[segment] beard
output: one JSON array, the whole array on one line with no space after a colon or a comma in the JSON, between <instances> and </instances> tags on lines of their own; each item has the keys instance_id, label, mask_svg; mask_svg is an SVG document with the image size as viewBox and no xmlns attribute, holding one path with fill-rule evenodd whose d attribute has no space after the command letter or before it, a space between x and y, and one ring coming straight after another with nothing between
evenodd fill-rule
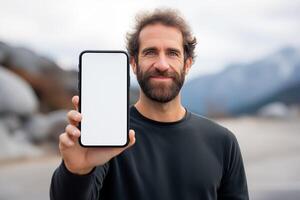
<instances>
[{"instance_id":1,"label":"beard","mask_svg":"<svg viewBox=\"0 0 300 200\"><path fill-rule=\"evenodd\" d=\"M185 78L185 74L184 69L180 71L180 75L176 72L172 71L173 72L165 71L161 71L155 68L154 70L150 71L142 72L140 66L137 66L137 79L140 86L145 95L150 99L157 102L162 103L166 103L174 99L179 93L183 85ZM165 82L157 82L153 83L150 79L152 78L150 77L158 77L156 76L167 78L171 78L171 84L169 81Z\"/></svg>"}]
</instances>

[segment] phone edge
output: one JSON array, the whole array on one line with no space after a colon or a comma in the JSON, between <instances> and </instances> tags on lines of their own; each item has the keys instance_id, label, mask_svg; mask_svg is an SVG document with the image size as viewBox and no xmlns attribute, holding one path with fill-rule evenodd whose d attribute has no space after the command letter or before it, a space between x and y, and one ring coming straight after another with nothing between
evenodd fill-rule
<instances>
[{"instance_id":1,"label":"phone edge","mask_svg":"<svg viewBox=\"0 0 300 200\"><path fill-rule=\"evenodd\" d=\"M125 54L127 62L127 86L126 84L127 90L127 99L126 97L127 103L127 131L126 136L127 139L125 144L121 145L86 145L82 143L81 138L81 134L79 138L78 137L79 144L83 147L87 148L102 147L124 147L128 145L129 143L129 131L130 123L129 102L130 82L130 73L129 56L127 52L122 50L84 50L79 54L78 75L78 83L79 99L79 103L78 110L81 114L81 66L82 58L83 54L88 53L121 53ZM78 128L81 132L81 122L79 122L78 127Z\"/></svg>"}]
</instances>

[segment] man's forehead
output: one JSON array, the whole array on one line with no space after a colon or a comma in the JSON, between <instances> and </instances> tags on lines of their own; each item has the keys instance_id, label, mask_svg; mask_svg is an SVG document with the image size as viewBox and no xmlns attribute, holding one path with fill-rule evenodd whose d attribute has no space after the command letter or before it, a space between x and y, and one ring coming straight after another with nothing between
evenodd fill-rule
<instances>
[{"instance_id":1,"label":"man's forehead","mask_svg":"<svg viewBox=\"0 0 300 200\"><path fill-rule=\"evenodd\" d=\"M140 33L139 38L140 45L140 49L151 46L151 47L156 46L165 46L168 48L176 48L183 49L183 41L182 34L180 30L174 27L162 25L163 24L155 24L151 25L148 25L144 27Z\"/></svg>"}]
</instances>

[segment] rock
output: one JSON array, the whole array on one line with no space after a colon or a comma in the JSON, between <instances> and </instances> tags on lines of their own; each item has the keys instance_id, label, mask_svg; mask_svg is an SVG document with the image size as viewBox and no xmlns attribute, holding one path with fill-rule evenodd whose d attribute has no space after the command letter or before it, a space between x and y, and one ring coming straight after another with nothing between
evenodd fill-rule
<instances>
[{"instance_id":1,"label":"rock","mask_svg":"<svg viewBox=\"0 0 300 200\"><path fill-rule=\"evenodd\" d=\"M49 131L50 127L47 121L47 117L43 114L36 114L29 118L24 126L24 129L25 131L28 135L29 140L33 142L39 142L43 141L47 138Z\"/></svg>"},{"instance_id":2,"label":"rock","mask_svg":"<svg viewBox=\"0 0 300 200\"><path fill-rule=\"evenodd\" d=\"M67 116L67 110L56 110L58 111L54 111L48 114L48 120L50 125L51 123L51 126L49 134L49 139L54 140L56 143L58 140L59 135L65 131L65 127L66 127L68 123Z\"/></svg>"},{"instance_id":3,"label":"rock","mask_svg":"<svg viewBox=\"0 0 300 200\"><path fill-rule=\"evenodd\" d=\"M32 74L38 74L40 70L39 68L41 67L39 58L38 57L34 52L28 49L20 47L17 47L13 48L13 51L11 51L8 62L8 66L14 68L19 68Z\"/></svg>"},{"instance_id":4,"label":"rock","mask_svg":"<svg viewBox=\"0 0 300 200\"><path fill-rule=\"evenodd\" d=\"M30 74L35 75L44 75L48 73L52 74L55 70L57 73L60 69L58 65L56 65L56 63L49 59L43 56L41 56L30 50L26 48L20 47L13 47L11 51L9 52L9 56L7 60L7 64L6 64L8 68L13 69L17 71L25 71Z\"/></svg>"},{"instance_id":5,"label":"rock","mask_svg":"<svg viewBox=\"0 0 300 200\"><path fill-rule=\"evenodd\" d=\"M26 115L34 113L37 109L38 107L38 103L37 98L34 92L28 83L26 83L23 79L9 71L0 66L0 92L1 96L0 101L0 113L8 113L10 112L15 113L19 115Z\"/></svg>"},{"instance_id":6,"label":"rock","mask_svg":"<svg viewBox=\"0 0 300 200\"><path fill-rule=\"evenodd\" d=\"M43 155L43 152L39 149L34 146L27 141L18 139L18 140L10 135L8 130L6 126L1 122L0 123L0 144L1 148L0 155L0 161L10 159L15 159L31 157L39 156ZM18 134L20 135L24 135L24 133L22 134Z\"/></svg>"},{"instance_id":7,"label":"rock","mask_svg":"<svg viewBox=\"0 0 300 200\"><path fill-rule=\"evenodd\" d=\"M4 43L0 43L0 66L2 63L3 66L21 77L25 80L31 85L38 97L40 101L40 111L44 112L48 112L59 109L68 109L72 108L71 97L78 93L77 88L77 71L74 70L70 71L66 71L59 67L55 62L50 59L43 56L39 55L32 51L26 48L20 47L12 47Z\"/></svg>"},{"instance_id":8,"label":"rock","mask_svg":"<svg viewBox=\"0 0 300 200\"><path fill-rule=\"evenodd\" d=\"M6 64L8 59L9 53L11 48L6 44L2 42L0 42L0 65L2 65Z\"/></svg>"},{"instance_id":9,"label":"rock","mask_svg":"<svg viewBox=\"0 0 300 200\"><path fill-rule=\"evenodd\" d=\"M5 125L10 133L11 133L21 128L22 124L22 120L21 119L17 114L13 113L8 113L6 114L1 116L0 118L1 122Z\"/></svg>"},{"instance_id":10,"label":"rock","mask_svg":"<svg viewBox=\"0 0 300 200\"><path fill-rule=\"evenodd\" d=\"M63 132L67 123L67 116L66 118L67 111L63 110L58 110L60 111L55 111L51 112L48 114L39 114L33 115L30 119L29 118L24 126L25 133L26 132L27 133L30 141L35 142L43 142L48 140L49 139L57 139L57 135Z\"/></svg>"}]
</instances>

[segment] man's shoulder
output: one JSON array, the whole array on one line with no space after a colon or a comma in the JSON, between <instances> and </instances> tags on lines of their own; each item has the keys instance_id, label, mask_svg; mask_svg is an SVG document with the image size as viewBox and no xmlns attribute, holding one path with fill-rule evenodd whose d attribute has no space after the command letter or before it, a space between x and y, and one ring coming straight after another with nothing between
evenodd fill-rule
<instances>
[{"instance_id":1,"label":"man's shoulder","mask_svg":"<svg viewBox=\"0 0 300 200\"><path fill-rule=\"evenodd\" d=\"M189 111L191 116L190 117L190 121L191 125L200 130L202 133L203 134L207 135L216 139L220 139L230 141L235 141L236 139L235 135L227 128L220 124L214 120L196 113Z\"/></svg>"}]
</instances>

